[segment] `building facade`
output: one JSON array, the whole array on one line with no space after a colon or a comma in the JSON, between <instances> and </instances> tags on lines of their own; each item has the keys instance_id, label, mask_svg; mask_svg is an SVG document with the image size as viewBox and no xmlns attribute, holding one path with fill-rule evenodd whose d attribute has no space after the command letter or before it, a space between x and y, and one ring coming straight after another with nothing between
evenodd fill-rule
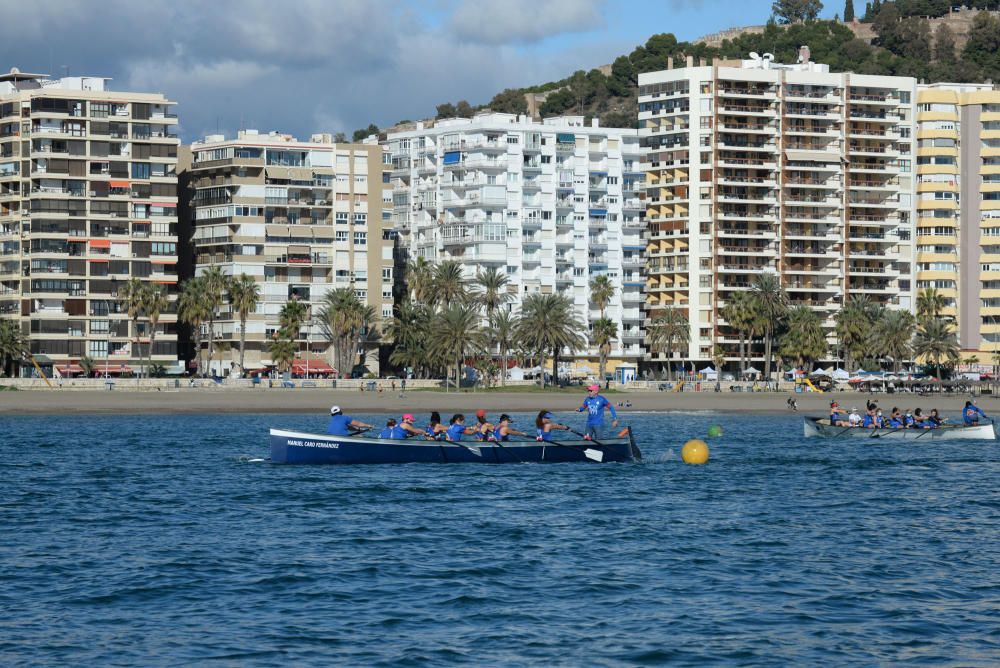
<instances>
[{"instance_id":1,"label":"building facade","mask_svg":"<svg viewBox=\"0 0 1000 668\"><path fill-rule=\"evenodd\" d=\"M65 375L80 374L79 360L88 356L103 370L115 375L135 369L148 354L153 364L174 365L177 359L176 304L177 276L177 150L175 103L159 94L110 91L105 78L72 76L52 81L45 75L21 73L14 69L0 77L0 317L17 319L35 357L49 371ZM158 323L151 351L149 322L133 327L118 299L119 290L132 278L163 288L170 301Z\"/></svg>"},{"instance_id":2,"label":"building facade","mask_svg":"<svg viewBox=\"0 0 1000 668\"><path fill-rule=\"evenodd\" d=\"M648 236L648 309L651 320L671 309L680 309L690 322L689 346L678 358L707 363L720 353L734 369L740 340L721 315L732 293L748 290L757 273L777 274L793 305L806 305L819 313L833 345L834 316L851 296L862 295L891 308L912 309L914 288L913 263L914 184L912 143L915 126L916 82L910 78L831 73L826 66L810 62L805 47L797 64L773 63L769 54L745 60L695 64L639 76L639 115L644 155ZM657 351L652 361L662 363L665 356ZM762 359L762 351L756 349L750 358Z\"/></svg>"},{"instance_id":3,"label":"building facade","mask_svg":"<svg viewBox=\"0 0 1000 668\"><path fill-rule=\"evenodd\" d=\"M944 299L943 316L954 319L963 356L978 358L984 369L992 366L1000 346L1000 183L1000 93L987 84L942 84L920 85L918 93L917 129L917 286L919 290L934 288Z\"/></svg>"},{"instance_id":4,"label":"building facade","mask_svg":"<svg viewBox=\"0 0 1000 668\"><path fill-rule=\"evenodd\" d=\"M300 141L290 135L243 130L232 140L216 134L190 145L190 160L182 177L190 201L187 228L191 241L194 274L201 274L210 266L219 266L228 277L245 273L258 281L261 293L260 305L247 321L245 363L247 371L272 366L268 347L279 329L279 310L294 298L309 305L310 318L316 317L325 293L336 288L351 288L362 303L372 306L377 318L392 317L394 271L391 239L382 239L382 149L376 144L335 144L330 135L316 134L308 141ZM306 324L299 335L300 354L291 371L303 375L335 364L331 343L317 323ZM215 331L224 351L213 360L211 372L228 375L239 360L240 316L225 305ZM366 353L365 364L370 372L379 373L377 347L360 346ZM350 373L352 369L337 369L340 373Z\"/></svg>"},{"instance_id":5,"label":"building facade","mask_svg":"<svg viewBox=\"0 0 1000 668\"><path fill-rule=\"evenodd\" d=\"M561 293L571 297L578 316L589 327L601 314L590 300L590 280L600 274L608 275L617 289L606 313L618 326L619 335L611 350L609 369L619 369L618 377L633 377L643 353L644 251L638 136L637 131L585 125L583 117L557 117L540 122L512 114L484 113L470 119L447 119L388 135L385 145L392 162L393 225L411 259L422 258L432 262L458 260L468 280L492 266L509 276L510 309L517 312L524 297L533 293ZM597 350L592 348L580 356L596 360Z\"/></svg>"}]
</instances>

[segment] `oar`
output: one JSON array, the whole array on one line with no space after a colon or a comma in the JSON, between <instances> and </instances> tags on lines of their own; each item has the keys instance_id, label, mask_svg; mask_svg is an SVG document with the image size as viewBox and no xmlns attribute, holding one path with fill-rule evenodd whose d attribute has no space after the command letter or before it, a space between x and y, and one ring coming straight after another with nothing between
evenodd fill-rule
<instances>
[{"instance_id":1,"label":"oar","mask_svg":"<svg viewBox=\"0 0 1000 668\"><path fill-rule=\"evenodd\" d=\"M494 444L504 451L511 455L512 458L519 463L523 463L525 462L511 452L508 452L506 447L502 445L502 442L498 440L488 441L488 443ZM497 457L497 461L499 464L499 457Z\"/></svg>"},{"instance_id":2,"label":"oar","mask_svg":"<svg viewBox=\"0 0 1000 668\"><path fill-rule=\"evenodd\" d=\"M353 431L350 434L350 436L356 436L360 434L365 433L372 430L374 428L372 427L362 429Z\"/></svg>"},{"instance_id":3,"label":"oar","mask_svg":"<svg viewBox=\"0 0 1000 668\"><path fill-rule=\"evenodd\" d=\"M603 461L603 451L592 449L585 446L576 446L584 448L583 452L587 457L596 461ZM599 441L589 438L584 434L572 429L567 430L581 437L586 441L600 447L606 447L605 444ZM566 447L574 447L572 446L563 446Z\"/></svg>"},{"instance_id":4,"label":"oar","mask_svg":"<svg viewBox=\"0 0 1000 668\"><path fill-rule=\"evenodd\" d=\"M579 436L585 440L596 445L600 447L604 447L606 445L601 442L589 437L585 434L572 429L568 429L568 431Z\"/></svg>"},{"instance_id":5,"label":"oar","mask_svg":"<svg viewBox=\"0 0 1000 668\"><path fill-rule=\"evenodd\" d=\"M577 446L565 444L555 440L550 441L542 441L543 446L550 443L576 452L580 452L579 448L583 448L583 452L587 458L597 462L603 462L603 451L592 449L585 446Z\"/></svg>"}]
</instances>

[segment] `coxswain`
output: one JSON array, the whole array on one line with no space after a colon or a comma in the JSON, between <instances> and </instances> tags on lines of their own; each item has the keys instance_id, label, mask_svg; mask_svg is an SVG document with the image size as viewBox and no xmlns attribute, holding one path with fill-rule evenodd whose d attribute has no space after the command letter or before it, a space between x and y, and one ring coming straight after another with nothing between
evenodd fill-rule
<instances>
[{"instance_id":1,"label":"coxswain","mask_svg":"<svg viewBox=\"0 0 1000 668\"><path fill-rule=\"evenodd\" d=\"M604 426L604 410L609 410L613 419L612 426L618 427L618 421L615 409L611 402L599 394L600 389L599 385L593 384L587 387L588 395L583 401L582 406L576 410L580 412L587 411L587 418L585 434L585 439L592 440L601 438Z\"/></svg>"},{"instance_id":2,"label":"coxswain","mask_svg":"<svg viewBox=\"0 0 1000 668\"><path fill-rule=\"evenodd\" d=\"M331 435L342 436L348 436L355 435L359 430L366 429L371 429L375 426L354 419L351 417L343 414L339 406L333 405L330 410L330 418L327 429L327 433Z\"/></svg>"},{"instance_id":3,"label":"coxswain","mask_svg":"<svg viewBox=\"0 0 1000 668\"><path fill-rule=\"evenodd\" d=\"M967 426L977 426L979 423L979 417L987 418L986 414L978 407L970 401L966 401L965 406L962 412L964 425Z\"/></svg>"},{"instance_id":4,"label":"coxswain","mask_svg":"<svg viewBox=\"0 0 1000 668\"><path fill-rule=\"evenodd\" d=\"M536 441L552 441L552 430L569 430L568 426L561 424L552 422L553 416L551 412L544 410L539 412L536 418Z\"/></svg>"}]
</instances>

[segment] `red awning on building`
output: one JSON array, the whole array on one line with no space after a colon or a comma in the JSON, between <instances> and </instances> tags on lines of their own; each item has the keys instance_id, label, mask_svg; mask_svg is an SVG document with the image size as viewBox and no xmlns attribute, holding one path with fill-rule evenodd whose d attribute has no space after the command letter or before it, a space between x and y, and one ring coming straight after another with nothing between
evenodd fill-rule
<instances>
[{"instance_id":1,"label":"red awning on building","mask_svg":"<svg viewBox=\"0 0 1000 668\"><path fill-rule=\"evenodd\" d=\"M71 363L72 364L61 365L57 365L56 368L59 373L65 376L76 374L82 374L84 370L81 366Z\"/></svg>"},{"instance_id":2,"label":"red awning on building","mask_svg":"<svg viewBox=\"0 0 1000 668\"><path fill-rule=\"evenodd\" d=\"M94 248L111 248L111 241L107 239L92 239L89 241L89 245Z\"/></svg>"},{"instance_id":3,"label":"red awning on building","mask_svg":"<svg viewBox=\"0 0 1000 668\"><path fill-rule=\"evenodd\" d=\"M332 368L323 360L309 360L308 363L304 360L296 360L292 366L292 373L297 374L329 374L336 373L336 370Z\"/></svg>"},{"instance_id":4,"label":"red awning on building","mask_svg":"<svg viewBox=\"0 0 1000 668\"><path fill-rule=\"evenodd\" d=\"M128 374L132 372L130 365L111 363L109 366L103 363L97 365L95 368L95 373L102 375L106 373L110 375L117 375Z\"/></svg>"},{"instance_id":5,"label":"red awning on building","mask_svg":"<svg viewBox=\"0 0 1000 668\"><path fill-rule=\"evenodd\" d=\"M113 188L130 188L130 181L117 181L113 180L109 182L109 186Z\"/></svg>"}]
</instances>

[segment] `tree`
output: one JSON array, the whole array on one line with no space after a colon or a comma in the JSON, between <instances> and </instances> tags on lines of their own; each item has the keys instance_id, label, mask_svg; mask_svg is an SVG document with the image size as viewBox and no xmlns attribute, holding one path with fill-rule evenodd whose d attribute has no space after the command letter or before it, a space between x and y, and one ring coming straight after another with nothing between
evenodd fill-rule
<instances>
[{"instance_id":1,"label":"tree","mask_svg":"<svg viewBox=\"0 0 1000 668\"><path fill-rule=\"evenodd\" d=\"M239 368L241 377L245 370L245 354L246 324L249 314L257 309L260 299L260 286L254 278L242 272L240 275L232 277L227 283L228 297L231 308L238 314L240 325L240 347Z\"/></svg>"},{"instance_id":2,"label":"tree","mask_svg":"<svg viewBox=\"0 0 1000 668\"><path fill-rule=\"evenodd\" d=\"M404 300L396 307L394 316L387 325L385 333L388 340L394 344L389 360L391 364L406 368L411 368L416 372L429 368L429 357L426 351L430 319L430 313L425 305L409 300Z\"/></svg>"},{"instance_id":3,"label":"tree","mask_svg":"<svg viewBox=\"0 0 1000 668\"><path fill-rule=\"evenodd\" d=\"M821 0L775 0L772 4L772 12L780 24L802 23L806 21L815 21L823 7Z\"/></svg>"},{"instance_id":4,"label":"tree","mask_svg":"<svg viewBox=\"0 0 1000 668\"><path fill-rule=\"evenodd\" d=\"M616 323L610 319L603 316L593 323L591 336L593 344L598 346L599 354L599 378L602 382L605 377L608 357L611 350L611 345L618 333Z\"/></svg>"},{"instance_id":5,"label":"tree","mask_svg":"<svg viewBox=\"0 0 1000 668\"><path fill-rule=\"evenodd\" d=\"M939 318L931 318L923 322L918 326L913 345L913 349L918 358L922 358L928 362L932 361L935 367L937 378L941 377L941 365L942 359L949 363L955 363L959 358L959 348L957 338L949 323Z\"/></svg>"},{"instance_id":6,"label":"tree","mask_svg":"<svg viewBox=\"0 0 1000 668\"><path fill-rule=\"evenodd\" d=\"M997 72L1000 68L1000 18L985 12L981 12L974 17L963 52L964 57L968 60L991 72Z\"/></svg>"},{"instance_id":7,"label":"tree","mask_svg":"<svg viewBox=\"0 0 1000 668\"><path fill-rule=\"evenodd\" d=\"M525 94L520 90L508 88L497 94L492 98L488 106L492 111L504 113L519 114L526 114L528 110L527 100L525 98Z\"/></svg>"},{"instance_id":8,"label":"tree","mask_svg":"<svg viewBox=\"0 0 1000 668\"><path fill-rule=\"evenodd\" d=\"M415 301L425 305L430 305L434 294L434 266L426 258L418 257L417 259L409 262L405 271L406 283L409 288L410 297Z\"/></svg>"},{"instance_id":9,"label":"tree","mask_svg":"<svg viewBox=\"0 0 1000 668\"><path fill-rule=\"evenodd\" d=\"M518 320L516 316L508 311L502 310L495 312L490 321L489 336L493 344L497 346L501 359L501 385L505 387L508 368L508 361L509 353L516 343L515 338L516 329Z\"/></svg>"},{"instance_id":10,"label":"tree","mask_svg":"<svg viewBox=\"0 0 1000 668\"><path fill-rule=\"evenodd\" d=\"M752 310L759 316L763 323L763 333L765 341L765 377L766 381L771 381L772 350L775 330L777 323L785 317L788 309L788 299L777 275L770 273L757 274L751 285L751 292L753 304Z\"/></svg>"},{"instance_id":11,"label":"tree","mask_svg":"<svg viewBox=\"0 0 1000 668\"><path fill-rule=\"evenodd\" d=\"M479 352L483 347L485 340L479 325L479 315L476 309L458 301L449 305L437 315L427 343L431 355L455 363L455 388L460 389L462 364L468 354Z\"/></svg>"},{"instance_id":12,"label":"tree","mask_svg":"<svg viewBox=\"0 0 1000 668\"><path fill-rule=\"evenodd\" d=\"M737 332L739 339L740 373L741 378L745 375L747 364L747 356L746 339L751 329L753 315L750 293L743 291L738 291L730 294L722 308L722 316L730 327Z\"/></svg>"},{"instance_id":13,"label":"tree","mask_svg":"<svg viewBox=\"0 0 1000 668\"><path fill-rule=\"evenodd\" d=\"M436 106L436 119L455 118L457 114L455 106L450 103L445 103Z\"/></svg>"},{"instance_id":14,"label":"tree","mask_svg":"<svg viewBox=\"0 0 1000 668\"><path fill-rule=\"evenodd\" d=\"M97 367L96 361L88 355L85 355L80 358L79 365L81 368L85 377L92 377Z\"/></svg>"},{"instance_id":15,"label":"tree","mask_svg":"<svg viewBox=\"0 0 1000 668\"><path fill-rule=\"evenodd\" d=\"M170 303L169 297L163 287L159 285L147 285L143 292L142 301L142 307L146 314L149 321L150 330L149 333L149 343L147 351L147 360L150 365L152 364L151 357L155 342L159 320L163 312L168 308Z\"/></svg>"},{"instance_id":16,"label":"tree","mask_svg":"<svg viewBox=\"0 0 1000 668\"><path fill-rule=\"evenodd\" d=\"M368 127L355 130L352 135L352 140L357 143L362 141L372 135L378 135L380 131L379 126L370 123Z\"/></svg>"},{"instance_id":17,"label":"tree","mask_svg":"<svg viewBox=\"0 0 1000 668\"><path fill-rule=\"evenodd\" d=\"M199 374L203 374L202 355L202 327L208 316L208 310L207 303L204 297L204 280L198 276L184 282L178 302L178 318L191 327L194 341L197 370Z\"/></svg>"},{"instance_id":18,"label":"tree","mask_svg":"<svg viewBox=\"0 0 1000 668\"><path fill-rule=\"evenodd\" d=\"M505 273L494 267L490 267L483 271L478 273L474 281L478 290L475 296L484 308L486 316L490 320L499 307L510 301L511 297L507 290L509 279Z\"/></svg>"},{"instance_id":19,"label":"tree","mask_svg":"<svg viewBox=\"0 0 1000 668\"><path fill-rule=\"evenodd\" d=\"M616 292L616 288L610 278L605 274L597 274L591 281L589 286L590 290L590 301L598 306L602 320L606 315L606 309Z\"/></svg>"},{"instance_id":20,"label":"tree","mask_svg":"<svg viewBox=\"0 0 1000 668\"><path fill-rule=\"evenodd\" d=\"M300 337L301 329L305 323L308 312L308 305L294 297L284 304L279 312L279 321L280 327L279 338L283 338L293 343L296 353L298 352L298 344L296 343Z\"/></svg>"},{"instance_id":21,"label":"tree","mask_svg":"<svg viewBox=\"0 0 1000 668\"><path fill-rule=\"evenodd\" d=\"M214 265L207 268L201 275L203 291L202 297L207 311L208 335L208 357L207 361L208 371L212 372L212 364L215 346L215 321L225 297L228 279L219 267Z\"/></svg>"},{"instance_id":22,"label":"tree","mask_svg":"<svg viewBox=\"0 0 1000 668\"><path fill-rule=\"evenodd\" d=\"M947 304L946 298L934 288L926 288L917 293L917 316L922 320L937 319Z\"/></svg>"},{"instance_id":23,"label":"tree","mask_svg":"<svg viewBox=\"0 0 1000 668\"><path fill-rule=\"evenodd\" d=\"M455 113L458 117L465 118L472 118L475 112L472 106L465 100L460 100L455 107Z\"/></svg>"},{"instance_id":24,"label":"tree","mask_svg":"<svg viewBox=\"0 0 1000 668\"><path fill-rule=\"evenodd\" d=\"M125 309L132 324L132 337L135 342L135 349L132 354L137 355L141 366L142 362L139 327L139 320L143 311L143 305L145 286L138 278L131 278L118 290L118 301Z\"/></svg>"},{"instance_id":25,"label":"tree","mask_svg":"<svg viewBox=\"0 0 1000 668\"><path fill-rule=\"evenodd\" d=\"M462 266L459 262L452 260L446 260L434 266L433 278L432 299L441 309L452 303L466 302L468 294Z\"/></svg>"},{"instance_id":26,"label":"tree","mask_svg":"<svg viewBox=\"0 0 1000 668\"><path fill-rule=\"evenodd\" d=\"M285 338L276 335L270 344L269 350L272 360L281 372L288 371L297 353L296 343Z\"/></svg>"},{"instance_id":27,"label":"tree","mask_svg":"<svg viewBox=\"0 0 1000 668\"><path fill-rule=\"evenodd\" d=\"M805 371L812 372L814 361L824 358L828 350L825 331L823 331L821 319L815 311L806 306L800 306L789 309L784 330L779 340L779 355L786 359L795 359L799 368L805 367Z\"/></svg>"},{"instance_id":28,"label":"tree","mask_svg":"<svg viewBox=\"0 0 1000 668\"><path fill-rule=\"evenodd\" d=\"M954 33L947 24L942 24L937 30L934 36L934 58L938 61L946 63L954 63L956 60L956 39Z\"/></svg>"},{"instance_id":29,"label":"tree","mask_svg":"<svg viewBox=\"0 0 1000 668\"><path fill-rule=\"evenodd\" d=\"M373 308L361 302L351 288L337 288L325 294L318 310L317 320L325 337L333 344L336 367L339 373L354 366L354 357L352 351L357 349L362 334L374 324L375 316Z\"/></svg>"},{"instance_id":30,"label":"tree","mask_svg":"<svg viewBox=\"0 0 1000 668\"><path fill-rule=\"evenodd\" d=\"M871 334L870 347L873 352L883 358L892 360L893 371L899 373L902 360L909 359L912 354L912 344L915 321L914 317L910 312L901 310L887 310L874 324Z\"/></svg>"},{"instance_id":31,"label":"tree","mask_svg":"<svg viewBox=\"0 0 1000 668\"><path fill-rule=\"evenodd\" d=\"M673 379L674 370L671 365L675 348L686 346L690 340L690 324L686 313L679 308L669 308L651 322L648 334L650 346L654 351L661 351L666 353L668 371Z\"/></svg>"},{"instance_id":32,"label":"tree","mask_svg":"<svg viewBox=\"0 0 1000 668\"><path fill-rule=\"evenodd\" d=\"M27 342L17 322L9 319L0 319L0 374L11 376L15 375L14 369L16 361L20 360L28 350Z\"/></svg>"},{"instance_id":33,"label":"tree","mask_svg":"<svg viewBox=\"0 0 1000 668\"><path fill-rule=\"evenodd\" d=\"M348 141L346 134L343 132L337 132L334 137L334 143L347 143Z\"/></svg>"},{"instance_id":34,"label":"tree","mask_svg":"<svg viewBox=\"0 0 1000 668\"><path fill-rule=\"evenodd\" d=\"M572 352L585 347L585 340L580 333L584 327L574 314L572 303L569 298L562 294L552 294L532 293L523 300L516 333L518 339L526 349L538 355L540 365L543 369L547 351L551 351L553 359L553 383L558 385L558 362L560 350L567 349ZM545 387L544 370L541 376L541 386Z\"/></svg>"},{"instance_id":35,"label":"tree","mask_svg":"<svg viewBox=\"0 0 1000 668\"><path fill-rule=\"evenodd\" d=\"M862 353L867 345L873 322L871 316L873 305L868 296L852 296L835 317L835 333L844 358L845 366L849 372L854 370L853 362L861 357Z\"/></svg>"},{"instance_id":36,"label":"tree","mask_svg":"<svg viewBox=\"0 0 1000 668\"><path fill-rule=\"evenodd\" d=\"M850 23L854 21L855 17L855 13L853 0L845 0L845 6L843 16L843 23Z\"/></svg>"}]
</instances>

